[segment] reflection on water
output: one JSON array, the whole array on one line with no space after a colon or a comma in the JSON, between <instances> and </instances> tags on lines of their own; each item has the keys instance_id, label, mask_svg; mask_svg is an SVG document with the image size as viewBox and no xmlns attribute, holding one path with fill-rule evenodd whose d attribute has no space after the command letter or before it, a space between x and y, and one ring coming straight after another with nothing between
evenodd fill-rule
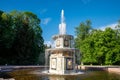
<instances>
[{"instance_id":1,"label":"reflection on water","mask_svg":"<svg viewBox=\"0 0 120 80\"><path fill-rule=\"evenodd\" d=\"M90 71L92 72L88 71L84 73L86 74L75 75L77 76L74 75L74 76L69 75L71 76L59 76L51 75L47 76L49 75L43 75L39 74L37 75L33 74L29 74L34 70L28 69L24 70L16 70L12 72L6 73L7 78L8 76L14 78L16 80L120 80L120 75L116 74L109 73L104 71Z\"/></svg>"}]
</instances>

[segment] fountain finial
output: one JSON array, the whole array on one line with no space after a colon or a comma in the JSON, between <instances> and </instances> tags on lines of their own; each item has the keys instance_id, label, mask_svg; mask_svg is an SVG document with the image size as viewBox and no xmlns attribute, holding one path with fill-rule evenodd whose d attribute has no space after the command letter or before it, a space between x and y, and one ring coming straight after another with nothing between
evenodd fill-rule
<instances>
[{"instance_id":1,"label":"fountain finial","mask_svg":"<svg viewBox=\"0 0 120 80\"><path fill-rule=\"evenodd\" d=\"M66 23L64 21L64 10L62 8L61 15L61 23L59 25L59 33L63 35L64 34L66 34Z\"/></svg>"}]
</instances>

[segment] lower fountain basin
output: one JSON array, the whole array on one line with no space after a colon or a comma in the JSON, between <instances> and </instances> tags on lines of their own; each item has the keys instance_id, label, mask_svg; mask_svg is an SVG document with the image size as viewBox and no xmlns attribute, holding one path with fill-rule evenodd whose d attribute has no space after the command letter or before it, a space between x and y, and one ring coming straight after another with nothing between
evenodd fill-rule
<instances>
[{"instance_id":1,"label":"lower fountain basin","mask_svg":"<svg viewBox=\"0 0 120 80\"><path fill-rule=\"evenodd\" d=\"M74 73L62 75L53 74L49 74L48 70L44 70L43 68L36 68L32 69L30 68L28 69L18 69L8 72L4 72L4 74L5 75L1 74L0 75L0 78L5 78L3 79L10 78L14 78L16 80L120 80L120 75L118 74L112 73L107 72L109 71L92 71L86 70L88 71L84 70L86 71L78 71L78 72L74 74ZM2 77L1 75L2 75L3 75Z\"/></svg>"}]
</instances>

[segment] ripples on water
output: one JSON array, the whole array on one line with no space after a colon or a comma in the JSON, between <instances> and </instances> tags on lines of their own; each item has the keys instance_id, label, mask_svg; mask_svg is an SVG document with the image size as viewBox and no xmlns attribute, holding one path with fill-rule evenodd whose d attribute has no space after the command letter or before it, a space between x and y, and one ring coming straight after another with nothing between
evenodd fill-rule
<instances>
[{"instance_id":1,"label":"ripples on water","mask_svg":"<svg viewBox=\"0 0 120 80\"><path fill-rule=\"evenodd\" d=\"M16 80L120 80L120 75L112 73L109 73L105 71L89 71L85 72L85 74L76 75L70 76L72 75L68 76L69 75L65 76L61 76L49 75L33 74L32 73L33 70L31 69L27 69L23 70L16 70L12 72L5 73L3 74L4 73L0 74L1 77L1 75L5 78L14 78Z\"/></svg>"}]
</instances>

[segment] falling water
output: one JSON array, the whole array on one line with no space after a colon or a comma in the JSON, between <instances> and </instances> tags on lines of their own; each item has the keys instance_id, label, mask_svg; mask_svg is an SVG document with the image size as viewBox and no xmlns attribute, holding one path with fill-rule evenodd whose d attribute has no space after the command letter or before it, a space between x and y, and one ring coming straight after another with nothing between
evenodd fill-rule
<instances>
[{"instance_id":1,"label":"falling water","mask_svg":"<svg viewBox=\"0 0 120 80\"><path fill-rule=\"evenodd\" d=\"M64 15L64 10L62 10L61 13L61 23L59 25L59 33L63 35L64 34L66 34L66 23L63 21L65 20Z\"/></svg>"},{"instance_id":2,"label":"falling water","mask_svg":"<svg viewBox=\"0 0 120 80\"><path fill-rule=\"evenodd\" d=\"M47 50L45 52L45 70L43 71L47 71L48 70L48 66L49 62L48 63L49 54Z\"/></svg>"}]
</instances>

